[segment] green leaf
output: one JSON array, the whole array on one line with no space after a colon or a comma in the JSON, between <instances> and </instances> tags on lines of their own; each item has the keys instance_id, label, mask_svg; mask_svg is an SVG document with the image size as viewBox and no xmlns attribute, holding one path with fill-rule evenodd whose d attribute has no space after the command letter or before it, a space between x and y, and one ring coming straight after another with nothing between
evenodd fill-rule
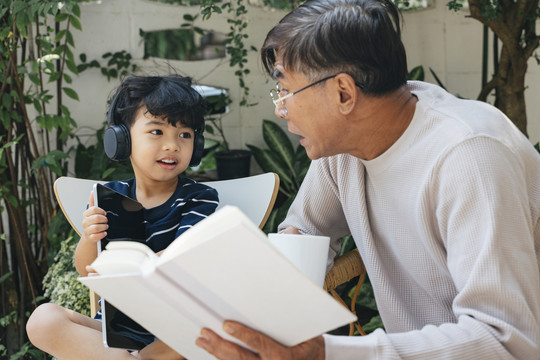
<instances>
[{"instance_id":1,"label":"green leaf","mask_svg":"<svg viewBox=\"0 0 540 360\"><path fill-rule=\"evenodd\" d=\"M78 95L72 88L64 87L63 88L63 89L66 95L73 99L78 101L79 99Z\"/></svg>"},{"instance_id":2,"label":"green leaf","mask_svg":"<svg viewBox=\"0 0 540 360\"><path fill-rule=\"evenodd\" d=\"M261 149L255 146L247 144L247 147L251 150L256 161L263 170L265 172L274 172L278 174L282 183L290 186L294 185L294 181L289 170L284 165L279 157L272 151Z\"/></svg>"},{"instance_id":3,"label":"green leaf","mask_svg":"<svg viewBox=\"0 0 540 360\"><path fill-rule=\"evenodd\" d=\"M25 134L22 134L18 136L17 139L13 140L9 142L8 142L0 147L0 149L4 149L12 146L13 145L17 144Z\"/></svg>"},{"instance_id":4,"label":"green leaf","mask_svg":"<svg viewBox=\"0 0 540 360\"><path fill-rule=\"evenodd\" d=\"M278 212L277 209L273 209L270 214L262 230L267 234L276 232L277 227L276 220L276 216Z\"/></svg>"},{"instance_id":5,"label":"green leaf","mask_svg":"<svg viewBox=\"0 0 540 360\"><path fill-rule=\"evenodd\" d=\"M374 297L373 288L369 282L364 282L361 287L356 300L356 304L371 310L377 310L376 302ZM351 298L357 286L353 286L349 292L348 296Z\"/></svg>"},{"instance_id":6,"label":"green leaf","mask_svg":"<svg viewBox=\"0 0 540 360\"><path fill-rule=\"evenodd\" d=\"M34 99L33 102L35 110L36 108L37 113L41 113L42 111L42 107L38 99Z\"/></svg>"},{"instance_id":7,"label":"green leaf","mask_svg":"<svg viewBox=\"0 0 540 360\"><path fill-rule=\"evenodd\" d=\"M11 33L11 29L8 27L4 27L0 32L0 40L3 40L7 38L7 36ZM2 17L1 15L0 18Z\"/></svg>"},{"instance_id":8,"label":"green leaf","mask_svg":"<svg viewBox=\"0 0 540 360\"><path fill-rule=\"evenodd\" d=\"M69 108L64 105L61 105L60 107L62 114L69 117L70 115L70 113Z\"/></svg>"},{"instance_id":9,"label":"green leaf","mask_svg":"<svg viewBox=\"0 0 540 360\"><path fill-rule=\"evenodd\" d=\"M82 27L80 21L74 16L70 16L70 21L72 26L75 28L79 30L82 30Z\"/></svg>"},{"instance_id":10,"label":"green leaf","mask_svg":"<svg viewBox=\"0 0 540 360\"><path fill-rule=\"evenodd\" d=\"M205 127L205 131L207 134L214 135L214 130L213 126L209 125L211 124L206 124Z\"/></svg>"},{"instance_id":11,"label":"green leaf","mask_svg":"<svg viewBox=\"0 0 540 360\"><path fill-rule=\"evenodd\" d=\"M75 46L75 45L72 33L71 32L67 32L66 35L66 40L69 45L73 47Z\"/></svg>"},{"instance_id":12,"label":"green leaf","mask_svg":"<svg viewBox=\"0 0 540 360\"><path fill-rule=\"evenodd\" d=\"M63 50L65 53L65 55L69 61L75 62L75 59L72 51L69 47L65 46ZM75 65L74 67L76 68ZM71 71L71 68L70 69Z\"/></svg>"},{"instance_id":13,"label":"green leaf","mask_svg":"<svg viewBox=\"0 0 540 360\"><path fill-rule=\"evenodd\" d=\"M295 161L296 179L299 184L301 184L309 168L312 160L308 157L304 147L302 145L298 145L295 155Z\"/></svg>"},{"instance_id":14,"label":"green leaf","mask_svg":"<svg viewBox=\"0 0 540 360\"><path fill-rule=\"evenodd\" d=\"M55 72L51 74L49 78L49 82L54 82L58 80L61 76L61 72Z\"/></svg>"},{"instance_id":15,"label":"green leaf","mask_svg":"<svg viewBox=\"0 0 540 360\"><path fill-rule=\"evenodd\" d=\"M2 106L7 109L10 109L12 103L12 99L10 95L6 93L5 92L2 96Z\"/></svg>"},{"instance_id":16,"label":"green leaf","mask_svg":"<svg viewBox=\"0 0 540 360\"><path fill-rule=\"evenodd\" d=\"M362 329L368 334L374 331L379 328L383 328L384 330L384 326L381 318L380 315L375 315L377 316L372 317L369 322L363 325L362 324Z\"/></svg>"},{"instance_id":17,"label":"green leaf","mask_svg":"<svg viewBox=\"0 0 540 360\"><path fill-rule=\"evenodd\" d=\"M349 235L340 239L340 250L337 256L341 256L356 248L356 243L354 242L354 238L350 235Z\"/></svg>"},{"instance_id":18,"label":"green leaf","mask_svg":"<svg viewBox=\"0 0 540 360\"><path fill-rule=\"evenodd\" d=\"M294 168L293 164L294 160L294 152L292 144L286 133L274 122L266 119L263 122L263 137L270 150L275 153L280 162L289 168L290 172L294 173Z\"/></svg>"},{"instance_id":19,"label":"green leaf","mask_svg":"<svg viewBox=\"0 0 540 360\"><path fill-rule=\"evenodd\" d=\"M13 14L17 14L26 8L27 4L23 1L13 1L12 5L11 6L13 10Z\"/></svg>"},{"instance_id":20,"label":"green leaf","mask_svg":"<svg viewBox=\"0 0 540 360\"><path fill-rule=\"evenodd\" d=\"M64 13L59 13L55 18L55 22L60 22L64 21L68 18L68 14Z\"/></svg>"},{"instance_id":21,"label":"green leaf","mask_svg":"<svg viewBox=\"0 0 540 360\"><path fill-rule=\"evenodd\" d=\"M16 197L10 194L6 197L8 197L8 200L11 205L15 207L18 207L18 201Z\"/></svg>"},{"instance_id":22,"label":"green leaf","mask_svg":"<svg viewBox=\"0 0 540 360\"><path fill-rule=\"evenodd\" d=\"M66 34L67 32L68 31L64 29L59 31L58 32L55 37L55 42L59 42Z\"/></svg>"},{"instance_id":23,"label":"green leaf","mask_svg":"<svg viewBox=\"0 0 540 360\"><path fill-rule=\"evenodd\" d=\"M66 83L70 84L72 83L72 79L71 76L70 76L66 73L63 74L64 79L66 82Z\"/></svg>"},{"instance_id":24,"label":"green leaf","mask_svg":"<svg viewBox=\"0 0 540 360\"><path fill-rule=\"evenodd\" d=\"M70 60L66 60L66 65L70 71L77 75L79 72L77 66L76 66L74 61Z\"/></svg>"},{"instance_id":25,"label":"green leaf","mask_svg":"<svg viewBox=\"0 0 540 360\"><path fill-rule=\"evenodd\" d=\"M16 22L17 28L23 37L27 38L27 32L26 27L31 24L27 14L24 12L19 12L17 15Z\"/></svg>"},{"instance_id":26,"label":"green leaf","mask_svg":"<svg viewBox=\"0 0 540 360\"><path fill-rule=\"evenodd\" d=\"M291 196L278 208L273 209L271 214L272 218L272 223L270 224L267 223L268 226L265 225L264 230L266 232L277 232L278 227L281 222L285 219L289 209L293 202L297 194Z\"/></svg>"},{"instance_id":27,"label":"green leaf","mask_svg":"<svg viewBox=\"0 0 540 360\"><path fill-rule=\"evenodd\" d=\"M116 169L114 168L109 168L107 169L103 172L102 177L104 179L111 175Z\"/></svg>"},{"instance_id":28,"label":"green leaf","mask_svg":"<svg viewBox=\"0 0 540 360\"><path fill-rule=\"evenodd\" d=\"M13 272L11 271L5 274L0 277L0 283L2 283L7 279L13 275Z\"/></svg>"},{"instance_id":29,"label":"green leaf","mask_svg":"<svg viewBox=\"0 0 540 360\"><path fill-rule=\"evenodd\" d=\"M422 67L421 65L414 68L408 73L407 78L409 80L414 80L423 81L424 79L424 72L423 65Z\"/></svg>"},{"instance_id":30,"label":"green leaf","mask_svg":"<svg viewBox=\"0 0 540 360\"><path fill-rule=\"evenodd\" d=\"M81 14L79 5L76 3L74 3L72 9L72 13L79 18Z\"/></svg>"}]
</instances>

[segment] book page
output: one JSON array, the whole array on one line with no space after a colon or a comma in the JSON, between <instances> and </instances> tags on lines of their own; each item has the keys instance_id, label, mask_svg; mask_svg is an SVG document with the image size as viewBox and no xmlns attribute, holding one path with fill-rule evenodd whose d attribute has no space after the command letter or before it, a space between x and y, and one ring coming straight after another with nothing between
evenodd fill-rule
<instances>
[{"instance_id":1,"label":"book page","mask_svg":"<svg viewBox=\"0 0 540 360\"><path fill-rule=\"evenodd\" d=\"M141 243L130 241L117 241L107 244L106 251L102 251L98 257L94 261L91 265L98 274L103 275L138 273L152 271L159 257L148 247Z\"/></svg>"},{"instance_id":2,"label":"book page","mask_svg":"<svg viewBox=\"0 0 540 360\"><path fill-rule=\"evenodd\" d=\"M200 245L205 242L210 240L218 233L227 231L241 223L244 226L253 230L253 236L257 236L260 238L266 238L266 235L244 214L237 207L226 205L208 217L202 220L186 231L170 244L165 251L161 254L159 263L162 263L167 261L181 253L187 252L192 248Z\"/></svg>"},{"instance_id":3,"label":"book page","mask_svg":"<svg viewBox=\"0 0 540 360\"><path fill-rule=\"evenodd\" d=\"M226 226L214 231L196 246L167 259L161 258L156 270L170 280L177 283L224 319L235 320L264 333L286 346L292 346L356 320L356 316L349 311L300 271L272 246L260 229L245 225L244 221L238 221L237 214L229 213L231 219L225 221Z\"/></svg>"},{"instance_id":4,"label":"book page","mask_svg":"<svg viewBox=\"0 0 540 360\"><path fill-rule=\"evenodd\" d=\"M292 346L356 320L356 316L338 302L301 272L270 243L265 234L234 207L225 207L199 223L175 240L157 261L154 269L138 275L114 275L89 277L79 279L84 283L180 353L191 359L206 359L200 355L189 354L202 327L208 327L220 335L227 337L222 328L223 320L235 320L264 333L286 346Z\"/></svg>"},{"instance_id":5,"label":"book page","mask_svg":"<svg viewBox=\"0 0 540 360\"><path fill-rule=\"evenodd\" d=\"M80 281L98 293L106 295L108 301L134 320L142 325L149 331L176 351L188 359L212 360L216 358L194 344L203 326L214 328L221 327L222 322L210 315L203 316L198 322L194 322L191 318L185 315L191 312L203 313L192 308L193 302L189 301L181 291L167 286L153 276L145 277L137 275L110 276L96 276L79 278Z\"/></svg>"}]
</instances>

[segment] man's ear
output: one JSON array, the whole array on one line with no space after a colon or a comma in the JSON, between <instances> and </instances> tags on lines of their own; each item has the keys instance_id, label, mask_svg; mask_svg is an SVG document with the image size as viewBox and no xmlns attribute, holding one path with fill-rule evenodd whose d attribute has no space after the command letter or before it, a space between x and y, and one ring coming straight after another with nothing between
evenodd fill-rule
<instances>
[{"instance_id":1,"label":"man's ear","mask_svg":"<svg viewBox=\"0 0 540 360\"><path fill-rule=\"evenodd\" d=\"M349 74L341 73L335 77L335 83L339 92L339 105L338 107L342 115L347 115L351 113L355 107L358 101L359 91L357 87L353 78Z\"/></svg>"}]
</instances>

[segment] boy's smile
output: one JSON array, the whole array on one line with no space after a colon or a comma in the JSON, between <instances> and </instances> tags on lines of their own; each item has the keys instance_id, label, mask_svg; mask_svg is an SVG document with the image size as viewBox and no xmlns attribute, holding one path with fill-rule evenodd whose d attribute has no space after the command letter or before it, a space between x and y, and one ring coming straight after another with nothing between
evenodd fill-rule
<instances>
[{"instance_id":1,"label":"boy's smile","mask_svg":"<svg viewBox=\"0 0 540 360\"><path fill-rule=\"evenodd\" d=\"M177 162L176 158L165 158L157 161L163 167L167 169L172 169L176 166Z\"/></svg>"}]
</instances>

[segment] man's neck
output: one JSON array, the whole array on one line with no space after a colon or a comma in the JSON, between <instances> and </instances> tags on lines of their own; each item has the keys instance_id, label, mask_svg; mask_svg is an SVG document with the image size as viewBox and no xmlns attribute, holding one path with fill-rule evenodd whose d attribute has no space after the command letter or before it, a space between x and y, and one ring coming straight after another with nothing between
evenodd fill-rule
<instances>
[{"instance_id":1,"label":"man's neck","mask_svg":"<svg viewBox=\"0 0 540 360\"><path fill-rule=\"evenodd\" d=\"M359 114L356 123L359 127L360 131L356 131L355 147L349 154L365 160L371 160L381 155L393 145L398 140L408 127L415 113L417 98L410 92L406 86L404 86L392 93L381 97L373 97L365 96L360 105L357 114Z\"/></svg>"}]
</instances>

